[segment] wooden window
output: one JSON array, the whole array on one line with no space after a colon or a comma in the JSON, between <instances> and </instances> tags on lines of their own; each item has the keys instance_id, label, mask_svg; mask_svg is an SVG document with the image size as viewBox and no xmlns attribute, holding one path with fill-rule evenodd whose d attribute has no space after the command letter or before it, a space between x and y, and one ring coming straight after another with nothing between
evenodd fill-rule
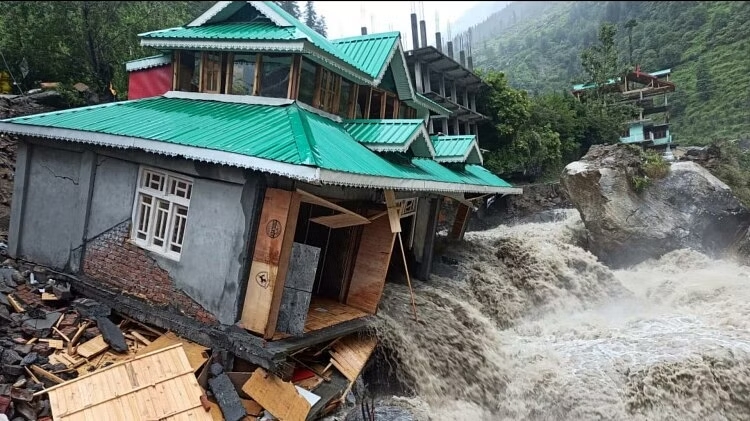
<instances>
[{"instance_id":1,"label":"wooden window","mask_svg":"<svg viewBox=\"0 0 750 421\"><path fill-rule=\"evenodd\" d=\"M315 96L316 78L317 66L312 62L304 58L303 57L301 67L300 74L299 91L297 99L302 102L309 105L313 105Z\"/></svg>"},{"instance_id":2,"label":"wooden window","mask_svg":"<svg viewBox=\"0 0 750 421\"><path fill-rule=\"evenodd\" d=\"M370 110L371 88L368 86L359 86L357 100L357 105L355 114L355 118L369 118Z\"/></svg>"},{"instance_id":3,"label":"wooden window","mask_svg":"<svg viewBox=\"0 0 750 421\"><path fill-rule=\"evenodd\" d=\"M221 53L217 53L203 52L202 75L202 88L201 92L210 93L221 93L222 66L223 56Z\"/></svg>"},{"instance_id":4,"label":"wooden window","mask_svg":"<svg viewBox=\"0 0 750 421\"><path fill-rule=\"evenodd\" d=\"M340 117L345 118L349 118L349 110L350 100L353 93L353 89L355 85L350 82L346 80L342 79L340 83L340 96L337 113Z\"/></svg>"},{"instance_id":5,"label":"wooden window","mask_svg":"<svg viewBox=\"0 0 750 421\"><path fill-rule=\"evenodd\" d=\"M326 69L321 68L319 87L319 103L317 107L327 112L335 113L338 106L338 94L340 87L341 77Z\"/></svg>"},{"instance_id":6,"label":"wooden window","mask_svg":"<svg viewBox=\"0 0 750 421\"><path fill-rule=\"evenodd\" d=\"M385 96L384 92L374 89L372 89L370 104L370 110L368 118L372 119L376 119L383 118L384 108L384 102Z\"/></svg>"},{"instance_id":7,"label":"wooden window","mask_svg":"<svg viewBox=\"0 0 750 421\"><path fill-rule=\"evenodd\" d=\"M146 167L142 167L140 172L135 202L133 212L133 222L131 236L132 241L139 246L175 260L179 260L183 245L189 206L192 194L193 181L186 177L169 172Z\"/></svg>"},{"instance_id":8,"label":"wooden window","mask_svg":"<svg viewBox=\"0 0 750 421\"><path fill-rule=\"evenodd\" d=\"M201 54L193 51L178 51L176 55L177 60L175 72L176 79L173 86L175 90L189 92L199 92L199 82L201 62Z\"/></svg>"}]
</instances>

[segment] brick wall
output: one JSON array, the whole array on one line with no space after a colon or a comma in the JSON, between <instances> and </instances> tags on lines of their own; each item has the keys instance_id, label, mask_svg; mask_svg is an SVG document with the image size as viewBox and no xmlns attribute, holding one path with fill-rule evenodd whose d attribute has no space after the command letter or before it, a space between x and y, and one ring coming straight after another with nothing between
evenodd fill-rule
<instances>
[{"instance_id":1,"label":"brick wall","mask_svg":"<svg viewBox=\"0 0 750 421\"><path fill-rule=\"evenodd\" d=\"M115 290L140 298L168 310L177 311L208 324L217 324L216 318L175 286L167 271L158 266L157 262L142 249L128 242L130 222L124 222L87 243L83 263L84 274Z\"/></svg>"}]
</instances>

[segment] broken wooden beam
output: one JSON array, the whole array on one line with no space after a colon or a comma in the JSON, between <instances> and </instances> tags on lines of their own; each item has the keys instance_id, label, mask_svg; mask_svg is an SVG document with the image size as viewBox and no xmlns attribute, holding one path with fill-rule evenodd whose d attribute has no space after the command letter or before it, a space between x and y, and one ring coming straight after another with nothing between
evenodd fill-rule
<instances>
[{"instance_id":1,"label":"broken wooden beam","mask_svg":"<svg viewBox=\"0 0 750 421\"><path fill-rule=\"evenodd\" d=\"M38 376L47 380L53 383L58 384L65 382L65 380L47 371L36 365L31 365L30 368L31 371Z\"/></svg>"}]
</instances>

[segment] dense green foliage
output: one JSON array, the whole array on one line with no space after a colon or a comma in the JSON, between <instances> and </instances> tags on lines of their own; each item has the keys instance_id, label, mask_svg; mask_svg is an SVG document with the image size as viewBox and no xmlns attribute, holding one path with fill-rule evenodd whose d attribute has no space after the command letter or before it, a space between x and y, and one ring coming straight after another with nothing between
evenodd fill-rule
<instances>
[{"instance_id":1,"label":"dense green foliage","mask_svg":"<svg viewBox=\"0 0 750 421\"><path fill-rule=\"evenodd\" d=\"M126 1L36 1L0 1L0 49L5 61L0 60L0 71L10 71L24 91L37 87L39 82L60 82L71 85L78 82L84 82L101 95L110 96L110 82L120 99L126 97L127 81L124 62L159 53L158 51L140 46L137 34L187 24L216 3L212 1L180 1L158 2ZM300 13L298 2L277 2L286 10L302 20L308 18ZM325 18L316 15L312 2L308 2L316 25L312 28L325 34ZM25 61L29 73L23 78L21 69Z\"/></svg>"},{"instance_id":2,"label":"dense green foliage","mask_svg":"<svg viewBox=\"0 0 750 421\"><path fill-rule=\"evenodd\" d=\"M541 94L530 98L526 91L511 87L504 73L493 71L479 73L490 88L479 101L482 112L490 118L490 124L483 125L479 137L483 147L490 152L486 155L486 165L493 171L508 177L520 176L531 179L542 177L556 177L563 164L579 158L593 144L617 142L624 123L632 113L631 107L622 105L606 88L607 75L620 69L614 43L616 30L613 26L604 24L600 29L599 42L581 53L581 60L590 80L596 80L602 89L595 89L580 101L567 92Z\"/></svg>"},{"instance_id":3,"label":"dense green foliage","mask_svg":"<svg viewBox=\"0 0 750 421\"><path fill-rule=\"evenodd\" d=\"M747 144L743 145L735 141L721 140L717 140L712 142L708 149L709 160L705 165L715 176L723 181L732 189L732 193L746 206L750 207L750 150Z\"/></svg>"},{"instance_id":4,"label":"dense green foliage","mask_svg":"<svg viewBox=\"0 0 750 421\"><path fill-rule=\"evenodd\" d=\"M677 90L669 99L673 106L671 113L672 132L677 142L684 144L705 144L716 138L736 138L750 134L750 2L609 1L605 2L514 2L473 29L474 62L477 67L505 72L512 87L528 90L532 95L570 89L573 83L588 81L579 57L581 51L595 43L601 23L610 22L616 26L615 45L620 61L631 67L638 63L644 71L651 71L672 68Z\"/></svg>"}]
</instances>

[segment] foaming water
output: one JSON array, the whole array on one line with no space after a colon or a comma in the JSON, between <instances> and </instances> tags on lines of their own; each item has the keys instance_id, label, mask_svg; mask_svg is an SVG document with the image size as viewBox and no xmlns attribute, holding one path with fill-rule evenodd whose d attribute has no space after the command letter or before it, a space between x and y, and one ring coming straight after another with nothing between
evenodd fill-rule
<instances>
[{"instance_id":1,"label":"foaming water","mask_svg":"<svg viewBox=\"0 0 750 421\"><path fill-rule=\"evenodd\" d=\"M389 283L377 318L380 340L398 362L400 380L414 392L414 398L398 398L421 419L484 420L694 419L723 420L750 419L750 270L731 262L714 260L692 250L680 250L625 270L611 271L588 252L576 246L582 224L573 210L564 221L501 226L489 231L466 233L466 242L446 250L459 262L427 283L415 283L419 322L411 316L408 288Z\"/></svg>"}]
</instances>

